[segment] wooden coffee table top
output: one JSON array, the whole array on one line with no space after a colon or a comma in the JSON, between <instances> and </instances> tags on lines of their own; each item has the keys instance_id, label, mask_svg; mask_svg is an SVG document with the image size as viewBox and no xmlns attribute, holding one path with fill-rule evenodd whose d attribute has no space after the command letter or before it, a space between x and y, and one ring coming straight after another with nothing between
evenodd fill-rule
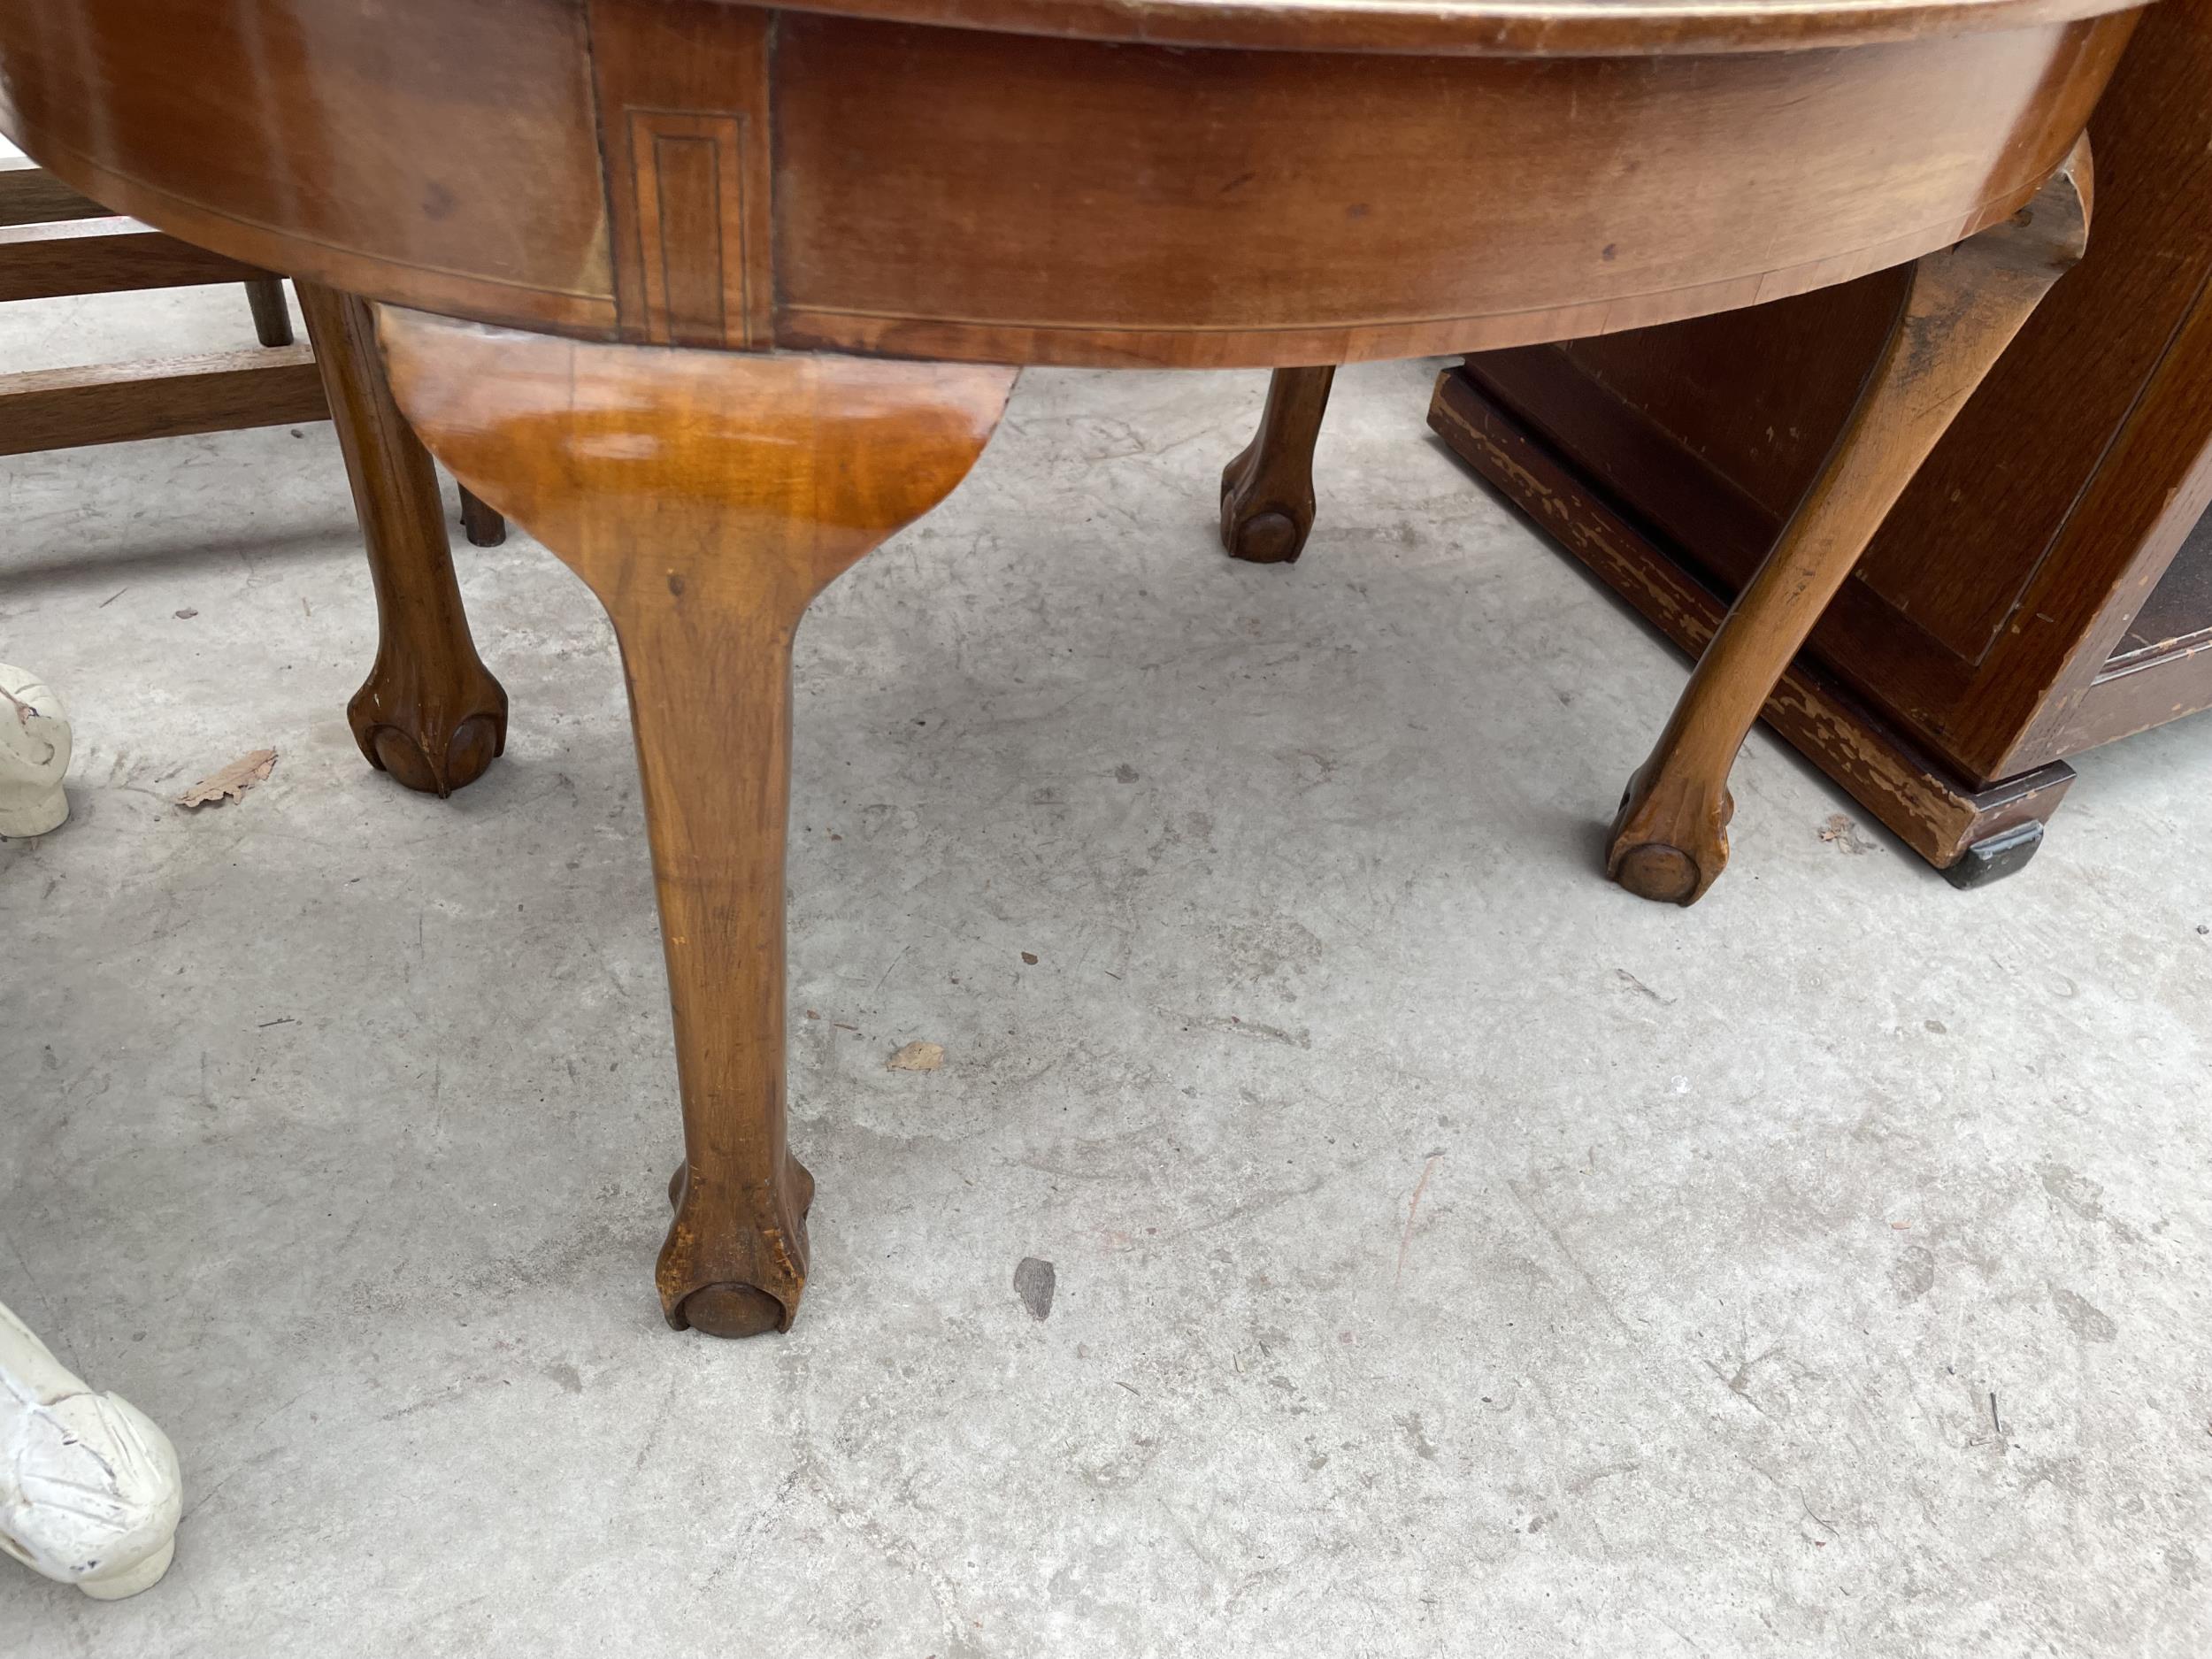
<instances>
[{"instance_id":1,"label":"wooden coffee table top","mask_svg":"<svg viewBox=\"0 0 2212 1659\"><path fill-rule=\"evenodd\" d=\"M803 349L1002 363L1271 367L1475 349L1614 331L1758 302L1855 277L1966 238L2023 209L2073 144L2136 16L2114 0L834 0L833 10L769 10L711 0L73 0L70 6L0 5L0 128L85 194L237 259L430 311L588 337L732 349Z\"/></svg>"}]
</instances>

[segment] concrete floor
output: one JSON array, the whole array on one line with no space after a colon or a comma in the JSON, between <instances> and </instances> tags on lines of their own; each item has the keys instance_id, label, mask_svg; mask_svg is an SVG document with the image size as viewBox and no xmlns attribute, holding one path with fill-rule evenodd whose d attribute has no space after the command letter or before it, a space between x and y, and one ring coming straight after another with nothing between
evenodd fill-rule
<instances>
[{"instance_id":1,"label":"concrete floor","mask_svg":"<svg viewBox=\"0 0 2212 1659\"><path fill-rule=\"evenodd\" d=\"M0 1048L0 1292L85 1376L148 1409L180 1448L190 1487L175 1570L142 1598L101 1606L0 1563L0 1652L9 1655L708 1655L872 1659L1477 1654L2202 1655L2211 1646L2212 917L2202 721L2093 754L2042 855L2016 879L1960 895L1877 830L1823 840L1845 800L1763 734L1736 772L1735 867L1694 911L1641 904L1598 879L1600 827L1683 680L1678 659L1476 486L1422 426L1429 365L1349 372L1323 445L1323 527L1296 570L1235 566L1212 545L1214 478L1256 411L1260 376L1032 373L969 485L831 590L801 639L791 930L794 1141L818 1177L812 1286L793 1333L733 1346L665 1330L649 1286L679 1139L659 948L621 689L608 626L579 582L525 536L462 562L480 643L515 703L506 759L446 804L368 773L340 716L373 651L373 612L334 442L319 426L0 461L0 656L39 668L72 699L80 744L65 830L0 849L0 927L12 961ZM0 311L9 365L246 343L242 297L221 291ZM261 745L282 759L244 803L186 815L172 795ZM1024 1256L1054 1263L1058 1294L1041 1324L1012 1286ZM910 1039L945 1045L941 1072L883 1068Z\"/></svg>"}]
</instances>

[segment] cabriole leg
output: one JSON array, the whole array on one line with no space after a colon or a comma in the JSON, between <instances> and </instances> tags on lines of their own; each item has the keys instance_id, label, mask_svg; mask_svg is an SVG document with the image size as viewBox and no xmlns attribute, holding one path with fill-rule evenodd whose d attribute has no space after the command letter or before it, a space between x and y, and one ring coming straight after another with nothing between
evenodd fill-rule
<instances>
[{"instance_id":1,"label":"cabriole leg","mask_svg":"<svg viewBox=\"0 0 2212 1659\"><path fill-rule=\"evenodd\" d=\"M348 718L364 756L409 788L444 796L480 778L503 749L508 708L506 693L476 653L456 578L435 472L428 454L395 404L375 344L373 317L366 301L300 280L296 284L346 463L366 549L378 610L380 642L369 677L347 707Z\"/></svg>"},{"instance_id":2,"label":"cabriole leg","mask_svg":"<svg viewBox=\"0 0 2212 1659\"><path fill-rule=\"evenodd\" d=\"M1646 899L1690 904L1707 892L1728 860L1729 771L1762 705L1910 478L2052 283L2082 256L2090 213L2091 170L2085 138L2031 205L2004 223L1916 264L1896 325L1825 467L1707 649L1650 757L1631 780L1610 833L1608 873Z\"/></svg>"},{"instance_id":3,"label":"cabriole leg","mask_svg":"<svg viewBox=\"0 0 2212 1659\"><path fill-rule=\"evenodd\" d=\"M386 307L380 314L383 345L401 403L434 451L482 498L526 527L585 579L613 619L628 681L671 989L687 1155L671 1190L677 1211L657 1266L659 1294L670 1324L731 1337L789 1327L805 1283L810 1177L787 1148L784 912L793 637L807 605L835 576L944 497L964 477L995 427L1014 371L854 358L621 347L480 327Z\"/></svg>"}]
</instances>

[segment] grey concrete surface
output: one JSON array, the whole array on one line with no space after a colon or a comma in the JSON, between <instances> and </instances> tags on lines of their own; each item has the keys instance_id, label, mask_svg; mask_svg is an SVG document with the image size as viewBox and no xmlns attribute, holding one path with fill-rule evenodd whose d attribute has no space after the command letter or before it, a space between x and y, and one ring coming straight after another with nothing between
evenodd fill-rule
<instances>
[{"instance_id":1,"label":"grey concrete surface","mask_svg":"<svg viewBox=\"0 0 2212 1659\"><path fill-rule=\"evenodd\" d=\"M485 782L442 804L367 772L340 716L372 653L373 614L334 442L320 426L0 461L0 656L40 669L73 700L80 744L65 830L0 849L0 1291L82 1374L144 1406L176 1441L190 1485L175 1570L146 1596L102 1606L0 1564L0 1655L745 1655L768 1659L1481 1655L2200 1655L2212 1647L2212 920L2203 721L2093 755L2041 856L2015 880L1962 895L1876 830L1822 839L1845 800L1763 734L1738 768L1735 868L1690 912L1639 903L1594 873L1601 826L1683 680L1677 658L1477 487L1423 427L1428 365L1349 371L1322 448L1323 521L1301 567L1235 566L1212 543L1214 478L1257 411L1261 376L1030 373L970 484L826 595L801 638L792 901L794 1141L818 1178L813 1285L793 1333L733 1346L665 1330L649 1284L680 1136L646 850L611 633L580 584L526 537L462 561L480 644L515 702L509 754ZM0 311L7 365L247 342L243 299L215 293ZM257 746L282 758L243 803L186 815L170 796ZM941 1071L887 1071L897 1046L942 1042Z\"/></svg>"}]
</instances>

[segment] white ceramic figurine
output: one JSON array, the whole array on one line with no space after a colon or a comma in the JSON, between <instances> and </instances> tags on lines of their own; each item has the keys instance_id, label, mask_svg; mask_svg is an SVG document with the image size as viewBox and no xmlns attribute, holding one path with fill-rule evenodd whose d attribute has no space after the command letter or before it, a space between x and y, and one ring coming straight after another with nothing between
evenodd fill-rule
<instances>
[{"instance_id":1,"label":"white ceramic figurine","mask_svg":"<svg viewBox=\"0 0 2212 1659\"><path fill-rule=\"evenodd\" d=\"M95 1394L4 1305L0 1305L0 1553L98 1599L119 1599L149 1588L161 1578L172 1561L180 1511L181 1479L175 1451L161 1430L136 1408L112 1394Z\"/></svg>"},{"instance_id":2,"label":"white ceramic figurine","mask_svg":"<svg viewBox=\"0 0 2212 1659\"><path fill-rule=\"evenodd\" d=\"M58 695L27 671L0 664L0 837L31 837L51 832L65 819L68 809L62 784L71 755L71 726Z\"/></svg>"}]
</instances>

